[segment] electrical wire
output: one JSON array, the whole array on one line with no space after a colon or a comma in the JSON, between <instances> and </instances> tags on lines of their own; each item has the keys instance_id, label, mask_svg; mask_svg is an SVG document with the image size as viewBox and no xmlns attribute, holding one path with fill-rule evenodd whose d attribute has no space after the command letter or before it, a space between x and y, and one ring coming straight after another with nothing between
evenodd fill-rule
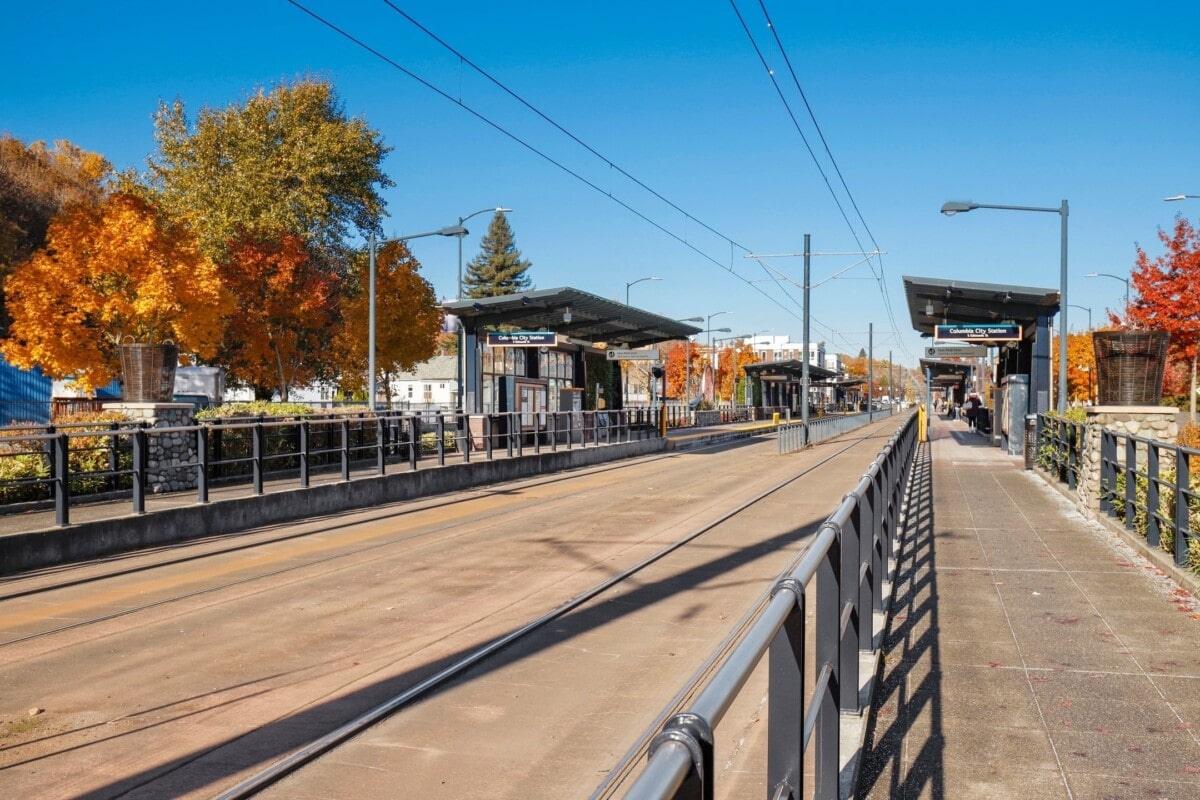
<instances>
[{"instance_id":1,"label":"electrical wire","mask_svg":"<svg viewBox=\"0 0 1200 800\"><path fill-rule=\"evenodd\" d=\"M468 113L529 151L624 208L632 214L689 249L699 256L741 281L790 315L799 319L795 312L735 270L732 265L728 266L615 195L549 155L461 100L444 91L350 33L305 6L297 0L287 0L290 4L377 58ZM597 157L607 165L674 209L720 238L730 243L731 247L750 253L750 249L716 230L649 187L562 127L478 67L463 55L422 27L392 4L387 4L456 56Z\"/></svg>"}]
</instances>

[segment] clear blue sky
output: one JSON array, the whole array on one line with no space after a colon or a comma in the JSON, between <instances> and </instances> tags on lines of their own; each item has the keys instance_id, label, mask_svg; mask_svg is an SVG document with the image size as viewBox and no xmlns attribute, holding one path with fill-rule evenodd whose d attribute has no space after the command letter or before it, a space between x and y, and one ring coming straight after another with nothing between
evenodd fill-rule
<instances>
[{"instance_id":1,"label":"clear blue sky","mask_svg":"<svg viewBox=\"0 0 1200 800\"><path fill-rule=\"evenodd\" d=\"M1052 207L1070 200L1069 303L1091 307L1096 324L1123 300L1123 284L1085 272L1129 274L1137 243L1158 254L1157 227L1169 228L1177 212L1200 217L1200 200L1165 204L1166 195L1200 194L1199 10L1194 3L1078 4L764 3L865 225L846 196L766 24L758 0L736 0L834 191L825 182L729 2L402 2L394 4L603 156L596 157L530 112L380 1L304 0L309 8L593 184L593 188L283 0L94 3L65 0L52 9L22 2L5 9L6 45L0 52L0 128L26 141L66 139L105 156L119 168L142 167L153 148L152 116L159 101L180 97L190 111L238 102L257 87L309 73L334 81L349 115L364 117L394 149L384 166L397 185L386 192L389 234L400 235L436 229L481 208L504 205L537 288L568 286L623 300L627 281L658 276L631 289L632 304L675 318L734 312L711 321L738 334L768 330L801 338L800 289L786 293L745 253L795 253L810 232L814 252L842 253L878 247L887 254L812 289L813 337L840 352L858 353L873 322L877 355L913 365L925 344L911 329L900 276L952 278L1058 289L1060 224L1057 215L980 210L948 219L937 212L945 200ZM426 238L411 244L440 296L453 296L458 252L452 239ZM852 255L813 258L814 284L856 263ZM469 222L464 258L474 256L489 215ZM800 284L801 259L773 258L769 263ZM1070 328L1086 329L1088 312L1069 307ZM615 165L683 211L654 198L611 165Z\"/></svg>"}]
</instances>

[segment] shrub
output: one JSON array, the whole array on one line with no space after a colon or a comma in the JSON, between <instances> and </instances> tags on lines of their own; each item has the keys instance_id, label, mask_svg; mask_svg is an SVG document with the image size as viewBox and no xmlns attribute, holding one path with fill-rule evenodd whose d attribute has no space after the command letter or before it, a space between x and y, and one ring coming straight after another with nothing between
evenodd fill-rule
<instances>
[{"instance_id":1,"label":"shrub","mask_svg":"<svg viewBox=\"0 0 1200 800\"><path fill-rule=\"evenodd\" d=\"M113 466L119 471L132 469L132 451L127 438L108 435L114 426L133 421L129 416L115 411L69 413L56 421L56 427L68 427L72 434L69 443L69 464L72 477L70 489L73 494L87 494L131 486L131 477L127 475L113 476ZM40 424L19 423L0 430L0 493L0 502L6 503L45 499L50 496L47 484L41 482L50 477L50 458L45 439L22 438L29 435L46 433L46 427ZM78 435L95 430L96 436Z\"/></svg>"}]
</instances>

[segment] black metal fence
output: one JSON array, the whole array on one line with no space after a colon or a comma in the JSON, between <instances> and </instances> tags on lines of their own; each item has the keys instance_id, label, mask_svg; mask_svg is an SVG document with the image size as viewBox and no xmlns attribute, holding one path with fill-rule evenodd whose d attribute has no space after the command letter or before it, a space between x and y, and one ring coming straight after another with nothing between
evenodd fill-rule
<instances>
[{"instance_id":1,"label":"black metal fence","mask_svg":"<svg viewBox=\"0 0 1200 800\"><path fill-rule=\"evenodd\" d=\"M422 460L470 462L471 458L489 459L625 442L658 436L656 420L645 413L626 411L524 413L360 415L344 417L221 419L184 427L150 427L136 423L87 423L78 425L16 428L0 431L0 506L42 501L54 503L55 525L68 526L73 497L78 503L85 495L128 495L134 513L145 513L147 493L166 473L194 488L197 503L208 503L210 488L215 482L252 484L254 494L263 494L267 478L293 479L304 489L317 471L340 471L341 480L350 480L352 468L366 468L375 476L399 466L414 471ZM175 453L186 452L187 458L160 459L172 446Z\"/></svg>"},{"instance_id":2,"label":"black metal fence","mask_svg":"<svg viewBox=\"0 0 1200 800\"><path fill-rule=\"evenodd\" d=\"M774 586L772 600L686 711L672 717L651 743L648 764L625 797L641 800L699 800L714 797L714 730L765 653L769 653L767 796L774 798L814 797L820 800L837 800L839 795L840 715L859 713L859 653L875 651L873 613L882 610L887 559L894 553L904 495L914 459L917 431L915 414L896 432L855 487L820 528L795 567ZM815 786L803 787L803 758L812 746ZM809 624L815 625L815 653L805 654L806 631ZM807 617L806 588L815 587L811 623ZM813 658L814 684L805 685L806 658Z\"/></svg>"},{"instance_id":3,"label":"black metal fence","mask_svg":"<svg viewBox=\"0 0 1200 800\"><path fill-rule=\"evenodd\" d=\"M1102 428L1099 432L1099 481L1096 489L1101 513L1121 521L1125 529L1145 538L1148 545L1169 553L1177 567L1200 575L1200 490L1192 476L1200 470L1200 450ZM1083 470L1087 468L1086 425L1043 413L1039 419L1038 464L1075 491L1083 480Z\"/></svg>"}]
</instances>

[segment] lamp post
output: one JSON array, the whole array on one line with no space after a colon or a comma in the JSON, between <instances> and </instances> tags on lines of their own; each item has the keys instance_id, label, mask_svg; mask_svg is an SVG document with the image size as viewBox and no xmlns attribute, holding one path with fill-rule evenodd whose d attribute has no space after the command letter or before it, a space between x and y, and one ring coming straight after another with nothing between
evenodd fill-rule
<instances>
[{"instance_id":1,"label":"lamp post","mask_svg":"<svg viewBox=\"0 0 1200 800\"><path fill-rule=\"evenodd\" d=\"M1168 202L1177 201L1181 201L1187 199L1200 199L1200 195L1186 194L1182 194L1178 195L1164 198L1164 201Z\"/></svg>"},{"instance_id":2,"label":"lamp post","mask_svg":"<svg viewBox=\"0 0 1200 800\"><path fill-rule=\"evenodd\" d=\"M631 282L626 283L625 305L629 306L630 290L630 286L646 281L661 281L662 277L644 277Z\"/></svg>"},{"instance_id":3,"label":"lamp post","mask_svg":"<svg viewBox=\"0 0 1200 800\"><path fill-rule=\"evenodd\" d=\"M375 357L376 347L376 241L375 232L371 231L369 239L369 298L368 343L368 366L369 378L368 382L369 406L373 413L376 408L376 361ZM461 250L461 239L470 233L461 223L456 226L450 226L431 231L392 238L396 241L403 241L430 236L458 236Z\"/></svg>"},{"instance_id":4,"label":"lamp post","mask_svg":"<svg viewBox=\"0 0 1200 800\"><path fill-rule=\"evenodd\" d=\"M463 292L463 265L462 238L460 236L458 250L458 264L457 283L456 300L461 300ZM490 211L496 213L512 213L513 209L504 207L497 207L493 208L485 208L458 218L458 227L462 227L466 221L480 214ZM460 398L461 396L461 385L460 387ZM466 236L465 230L463 236Z\"/></svg>"},{"instance_id":5,"label":"lamp post","mask_svg":"<svg viewBox=\"0 0 1200 800\"><path fill-rule=\"evenodd\" d=\"M712 339L711 334L713 331L711 327L711 322L712 318L725 314L734 313L728 310L713 313L707 316L706 321L706 326L709 330L706 332L709 333L707 346L708 354L708 369L712 371ZM723 328L722 332L731 332L730 328ZM713 371L712 377L715 382L715 371ZM714 400L715 398L715 385L714 387Z\"/></svg>"},{"instance_id":6,"label":"lamp post","mask_svg":"<svg viewBox=\"0 0 1200 800\"><path fill-rule=\"evenodd\" d=\"M1089 278L1102 277L1108 277L1125 283L1125 314L1128 315L1130 299L1130 279L1114 274L1094 272L1088 273L1084 276Z\"/></svg>"},{"instance_id":7,"label":"lamp post","mask_svg":"<svg viewBox=\"0 0 1200 800\"><path fill-rule=\"evenodd\" d=\"M1064 198L1059 207L1038 207L971 203L967 202L946 202L940 211L947 216L980 208L989 209L1059 213L1061 221L1060 254L1060 321L1057 411L1065 415L1067 406L1066 399L1067 383L1066 362L1068 285L1067 266L1068 218L1069 212L1068 201Z\"/></svg>"},{"instance_id":8,"label":"lamp post","mask_svg":"<svg viewBox=\"0 0 1200 800\"><path fill-rule=\"evenodd\" d=\"M1077 308L1088 312L1088 331L1092 330L1092 308L1073 304L1069 307Z\"/></svg>"},{"instance_id":9,"label":"lamp post","mask_svg":"<svg viewBox=\"0 0 1200 800\"><path fill-rule=\"evenodd\" d=\"M688 401L688 394L690 387L690 354L691 338L689 335L685 340L685 377L684 396L685 406ZM704 317L696 317L677 319L678 322L695 322L699 323L704 322Z\"/></svg>"},{"instance_id":10,"label":"lamp post","mask_svg":"<svg viewBox=\"0 0 1200 800\"><path fill-rule=\"evenodd\" d=\"M464 338L463 331L460 323L457 327L456 360L457 410L460 414L465 410L464 369L465 353L463 352ZM459 236L458 249L456 300L461 300L463 293L463 239L467 233L464 228L464 233ZM461 228L466 221L480 214L490 211L497 213L511 213L513 209L504 207L480 209L465 216L459 217L458 223Z\"/></svg>"}]
</instances>

